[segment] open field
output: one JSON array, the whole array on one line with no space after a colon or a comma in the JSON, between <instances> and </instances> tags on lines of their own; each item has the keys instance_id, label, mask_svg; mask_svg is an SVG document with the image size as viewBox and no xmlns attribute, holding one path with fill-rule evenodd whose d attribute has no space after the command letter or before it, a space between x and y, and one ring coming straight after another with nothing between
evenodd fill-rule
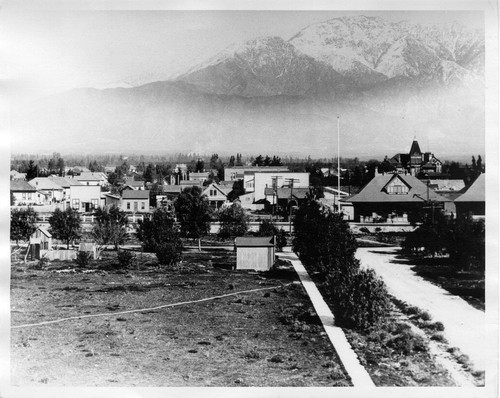
<instances>
[{"instance_id":1,"label":"open field","mask_svg":"<svg viewBox=\"0 0 500 398\"><path fill-rule=\"evenodd\" d=\"M36 263L14 263L12 267L11 294L12 321L11 348L11 370L12 384L18 386L36 385L69 386L346 386L350 384L320 323L293 269L264 274L229 270L230 266L235 261L233 252L215 249L211 251L184 253L184 262L175 269L158 268L152 257L145 256L128 270L113 269L116 253L105 253L109 258L76 272L61 272L75 267L72 262L54 262L40 270L33 267ZM198 300L221 295L228 296L217 299L165 308L126 313L121 311L156 307L167 304ZM76 316L80 318L39 326L14 328L18 326ZM253 289L264 289L247 293L237 293ZM108 315L84 318L104 313Z\"/></svg>"}]
</instances>

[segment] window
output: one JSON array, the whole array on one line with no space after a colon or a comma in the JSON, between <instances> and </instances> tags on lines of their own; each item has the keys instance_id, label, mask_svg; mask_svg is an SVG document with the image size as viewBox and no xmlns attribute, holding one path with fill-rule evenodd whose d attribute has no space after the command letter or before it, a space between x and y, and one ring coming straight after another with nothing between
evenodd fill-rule
<instances>
[{"instance_id":1,"label":"window","mask_svg":"<svg viewBox=\"0 0 500 398\"><path fill-rule=\"evenodd\" d=\"M25 200L26 200L26 194L24 191L22 194L22 199Z\"/></svg>"},{"instance_id":2,"label":"window","mask_svg":"<svg viewBox=\"0 0 500 398\"><path fill-rule=\"evenodd\" d=\"M145 210L145 202L141 202L141 210Z\"/></svg>"},{"instance_id":3,"label":"window","mask_svg":"<svg viewBox=\"0 0 500 398\"><path fill-rule=\"evenodd\" d=\"M127 207L126 205L127 210L130 210L130 202L127 202Z\"/></svg>"},{"instance_id":4,"label":"window","mask_svg":"<svg viewBox=\"0 0 500 398\"><path fill-rule=\"evenodd\" d=\"M135 213L138 209L138 202L134 202L134 211Z\"/></svg>"},{"instance_id":5,"label":"window","mask_svg":"<svg viewBox=\"0 0 500 398\"><path fill-rule=\"evenodd\" d=\"M97 199L93 199L91 200L92 208L94 209L98 208L99 200Z\"/></svg>"},{"instance_id":6,"label":"window","mask_svg":"<svg viewBox=\"0 0 500 398\"><path fill-rule=\"evenodd\" d=\"M73 209L79 209L80 207L80 200L78 199L73 199L72 201L72 205Z\"/></svg>"},{"instance_id":7,"label":"window","mask_svg":"<svg viewBox=\"0 0 500 398\"><path fill-rule=\"evenodd\" d=\"M389 186L387 190L388 194L396 194L394 195L408 194L408 187L405 185L395 184L390 186Z\"/></svg>"}]
</instances>

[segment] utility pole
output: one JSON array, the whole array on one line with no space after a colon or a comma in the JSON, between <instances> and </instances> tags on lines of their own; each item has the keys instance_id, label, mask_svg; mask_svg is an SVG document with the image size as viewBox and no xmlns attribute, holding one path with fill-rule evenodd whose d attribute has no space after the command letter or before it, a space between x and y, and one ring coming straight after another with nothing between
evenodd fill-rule
<instances>
[{"instance_id":1,"label":"utility pole","mask_svg":"<svg viewBox=\"0 0 500 398\"><path fill-rule=\"evenodd\" d=\"M278 180L282 178L284 178L280 176L271 176L272 180L273 196L273 201L272 216L271 220L273 221L274 216L276 207L277 205L278 197L277 192Z\"/></svg>"}]
</instances>

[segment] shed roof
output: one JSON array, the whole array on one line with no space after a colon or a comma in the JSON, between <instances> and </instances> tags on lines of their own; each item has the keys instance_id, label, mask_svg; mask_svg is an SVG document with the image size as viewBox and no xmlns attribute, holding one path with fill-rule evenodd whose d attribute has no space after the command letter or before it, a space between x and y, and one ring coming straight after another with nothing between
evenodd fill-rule
<instances>
[{"instance_id":1,"label":"shed roof","mask_svg":"<svg viewBox=\"0 0 500 398\"><path fill-rule=\"evenodd\" d=\"M237 237L235 240L235 246L238 247L274 247L274 237Z\"/></svg>"},{"instance_id":2,"label":"shed roof","mask_svg":"<svg viewBox=\"0 0 500 398\"><path fill-rule=\"evenodd\" d=\"M150 191L148 190L125 190L123 191L122 192L122 199L149 199L150 195Z\"/></svg>"},{"instance_id":3,"label":"shed roof","mask_svg":"<svg viewBox=\"0 0 500 398\"><path fill-rule=\"evenodd\" d=\"M376 175L359 193L347 198L340 199L343 201L349 201L353 203L387 202L397 203L400 202L421 202L427 198L427 186L417 178L410 175L390 174L383 174L381 175ZM406 194L388 194L384 189L391 180L397 178L398 178L409 187L409 192ZM443 202L449 202L450 200L438 195L433 189L429 189L429 199L431 200Z\"/></svg>"},{"instance_id":4,"label":"shed roof","mask_svg":"<svg viewBox=\"0 0 500 398\"><path fill-rule=\"evenodd\" d=\"M455 202L485 202L485 173L481 174L467 190L464 194L455 199Z\"/></svg>"}]
</instances>

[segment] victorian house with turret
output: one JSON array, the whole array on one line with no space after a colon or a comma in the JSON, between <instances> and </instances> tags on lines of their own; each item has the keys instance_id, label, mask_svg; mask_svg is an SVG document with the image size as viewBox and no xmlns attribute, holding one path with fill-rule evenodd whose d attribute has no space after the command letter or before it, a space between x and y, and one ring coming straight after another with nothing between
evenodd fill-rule
<instances>
[{"instance_id":1,"label":"victorian house with turret","mask_svg":"<svg viewBox=\"0 0 500 398\"><path fill-rule=\"evenodd\" d=\"M408 173L413 176L418 176L422 173L428 176L435 176L441 174L442 168L442 162L438 159L430 152L422 152L416 138L415 138L412 143L409 153L399 153L387 160L395 170L395 171L401 174Z\"/></svg>"}]
</instances>

